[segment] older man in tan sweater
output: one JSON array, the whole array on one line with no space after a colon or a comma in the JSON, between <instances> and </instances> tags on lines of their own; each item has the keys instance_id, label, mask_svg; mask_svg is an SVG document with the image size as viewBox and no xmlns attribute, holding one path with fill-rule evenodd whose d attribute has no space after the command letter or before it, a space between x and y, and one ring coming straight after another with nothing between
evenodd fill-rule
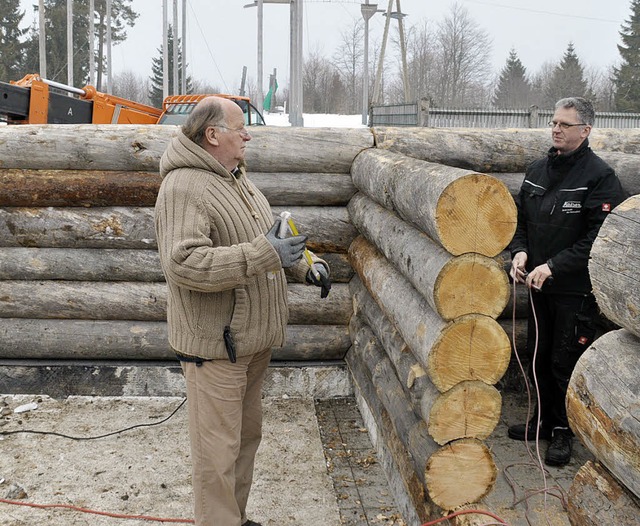
<instances>
[{"instance_id":1,"label":"older man in tan sweater","mask_svg":"<svg viewBox=\"0 0 640 526\"><path fill-rule=\"evenodd\" d=\"M197 526L260 526L247 518L245 510L252 481L255 455L261 439L262 418L261 391L272 348L283 345L288 317L287 283L283 268L299 279L318 284L302 256L306 238L297 236L280 239L277 234L279 221L274 222L270 207L265 197L246 176L244 161L245 147L251 136L245 128L243 111L233 101L218 97L209 97L200 102L162 156L159 169L163 180L156 203L155 217L159 254L168 287L168 326L169 342L180 360L186 378L196 520ZM314 257L314 268L325 276L329 273L325 262Z\"/></svg>"}]
</instances>

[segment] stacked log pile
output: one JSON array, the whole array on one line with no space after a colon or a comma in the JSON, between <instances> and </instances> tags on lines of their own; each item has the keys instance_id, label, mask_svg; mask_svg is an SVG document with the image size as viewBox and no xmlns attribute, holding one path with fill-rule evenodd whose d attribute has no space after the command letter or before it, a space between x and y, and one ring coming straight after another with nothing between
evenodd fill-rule
<instances>
[{"instance_id":1,"label":"stacked log pile","mask_svg":"<svg viewBox=\"0 0 640 526\"><path fill-rule=\"evenodd\" d=\"M394 444L377 448L387 450L398 470L396 494L405 494L414 506L408 523L424 521L441 513L479 500L492 489L497 472L491 453L483 442L498 423L502 397L494 386L504 373L510 360L510 341L496 319L508 303L510 286L502 265L495 258L509 243L515 228L515 205L506 187L497 178L467 170L414 159L406 155L379 148L359 153L352 166L352 179L359 191L348 205L349 214L360 235L349 248L350 261L357 274L350 283L354 312L350 326L353 345L347 357L361 405L365 405L379 431L375 435ZM403 463L403 457L411 459L410 467ZM394 432L381 428L388 424Z\"/></svg>"},{"instance_id":2,"label":"stacked log pile","mask_svg":"<svg viewBox=\"0 0 640 526\"><path fill-rule=\"evenodd\" d=\"M0 126L0 360L174 360L166 338L166 289L157 254L152 212L161 179L158 173L159 158L177 128L161 126ZM287 346L274 352L274 360L328 360L342 358L351 344L347 329L352 307L347 284L353 273L347 259L347 249L356 234L345 207L355 190L348 171L356 154L372 145L370 130L352 130L272 128L252 130L253 141L248 149L249 176L266 195L277 215L284 209L291 211L299 230L310 238L307 246L330 263L334 285L328 299L320 300L319 289L300 283L289 283L291 314Z\"/></svg>"},{"instance_id":3,"label":"stacked log pile","mask_svg":"<svg viewBox=\"0 0 640 526\"><path fill-rule=\"evenodd\" d=\"M571 428L596 458L597 462L584 465L574 479L569 496L569 517L574 526L602 524L635 525L640 515L640 280L640 195L634 195L615 208L605 221L592 247L589 269L596 298L602 314L622 328L605 334L594 342L580 359L572 375L567 395L567 410Z\"/></svg>"}]
</instances>

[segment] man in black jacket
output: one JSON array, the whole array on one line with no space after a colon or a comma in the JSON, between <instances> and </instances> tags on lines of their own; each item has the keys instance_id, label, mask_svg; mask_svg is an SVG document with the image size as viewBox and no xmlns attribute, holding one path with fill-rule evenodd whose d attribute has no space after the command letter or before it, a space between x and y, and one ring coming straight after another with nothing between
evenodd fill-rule
<instances>
[{"instance_id":1,"label":"man in black jacket","mask_svg":"<svg viewBox=\"0 0 640 526\"><path fill-rule=\"evenodd\" d=\"M588 138L596 115L592 105L587 99L572 97L557 101L553 118L550 122L553 146L546 157L532 163L527 172L518 197L518 219L516 232L510 247L512 258L511 276L517 283L525 283L532 291L532 307L529 314L527 350L535 367L530 367L529 376L537 382L540 394L540 403L536 415L530 422L511 426L508 431L510 437L517 440L552 439L545 457L545 464L559 466L567 464L571 459L573 434L569 427L565 405L565 398L571 374L580 356L595 339L598 310L588 272L588 261L591 247L605 218L624 198L625 194L614 171L590 149Z\"/></svg>"}]
</instances>

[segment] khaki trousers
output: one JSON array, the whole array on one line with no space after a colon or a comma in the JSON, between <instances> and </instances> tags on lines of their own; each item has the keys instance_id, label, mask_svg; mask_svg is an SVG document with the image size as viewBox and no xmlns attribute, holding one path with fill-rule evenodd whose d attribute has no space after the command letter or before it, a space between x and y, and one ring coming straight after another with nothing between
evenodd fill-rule
<instances>
[{"instance_id":1,"label":"khaki trousers","mask_svg":"<svg viewBox=\"0 0 640 526\"><path fill-rule=\"evenodd\" d=\"M187 385L188 415L192 462L192 478L195 506L195 522L197 526L241 526L246 520L246 506L252 482L255 456L262 437L262 407L261 400L263 380L271 357L271 349L253 355L240 357L235 364L225 360L206 361L199 365L189 362L181 362Z\"/></svg>"}]
</instances>

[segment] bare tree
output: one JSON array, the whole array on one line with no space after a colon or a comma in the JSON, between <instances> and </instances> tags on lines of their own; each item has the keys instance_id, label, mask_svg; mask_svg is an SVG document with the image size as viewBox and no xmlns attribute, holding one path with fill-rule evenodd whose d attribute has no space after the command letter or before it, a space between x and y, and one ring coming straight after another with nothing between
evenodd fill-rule
<instances>
[{"instance_id":1,"label":"bare tree","mask_svg":"<svg viewBox=\"0 0 640 526\"><path fill-rule=\"evenodd\" d=\"M437 66L438 60L435 33L427 21L423 21L418 25L410 27L407 32L408 76L413 93L419 98L427 98L433 101L433 94L438 76ZM403 97L403 89L399 72L397 82L393 82L393 98L399 100Z\"/></svg>"},{"instance_id":2,"label":"bare tree","mask_svg":"<svg viewBox=\"0 0 640 526\"><path fill-rule=\"evenodd\" d=\"M357 113L360 106L362 87L363 55L364 55L363 43L364 23L362 20L355 20L352 26L347 30L341 31L341 43L336 50L333 57L333 63L345 89L345 99L342 105L347 113Z\"/></svg>"},{"instance_id":3,"label":"bare tree","mask_svg":"<svg viewBox=\"0 0 640 526\"><path fill-rule=\"evenodd\" d=\"M546 61L541 65L539 69L532 77L532 99L531 97L532 104L545 109L545 93L550 82L557 64L551 61Z\"/></svg>"},{"instance_id":4,"label":"bare tree","mask_svg":"<svg viewBox=\"0 0 640 526\"><path fill-rule=\"evenodd\" d=\"M344 87L340 79L339 73L330 61L323 56L320 49L315 49L309 55L304 63L303 70L303 89L304 111L308 113L339 113L343 111L342 104L345 100L344 91Z\"/></svg>"},{"instance_id":5,"label":"bare tree","mask_svg":"<svg viewBox=\"0 0 640 526\"><path fill-rule=\"evenodd\" d=\"M115 75L112 82L112 86L113 94L120 97L137 102L149 104L149 100L146 88L145 79L140 75L135 74L132 70L127 70Z\"/></svg>"},{"instance_id":6,"label":"bare tree","mask_svg":"<svg viewBox=\"0 0 640 526\"><path fill-rule=\"evenodd\" d=\"M461 106L477 103L477 97L475 93L479 87L486 86L491 75L490 56L492 42L489 34L470 18L467 10L456 2L451 8L449 14L438 25L437 37L438 53L439 80L435 87L434 95L437 103L443 105ZM482 99L486 99L486 94L484 88Z\"/></svg>"},{"instance_id":7,"label":"bare tree","mask_svg":"<svg viewBox=\"0 0 640 526\"><path fill-rule=\"evenodd\" d=\"M603 71L598 69L590 68L586 68L585 73L585 77L591 90L595 95L596 111L616 111L615 94L616 96L615 73L616 69L613 64L609 68Z\"/></svg>"}]
</instances>

